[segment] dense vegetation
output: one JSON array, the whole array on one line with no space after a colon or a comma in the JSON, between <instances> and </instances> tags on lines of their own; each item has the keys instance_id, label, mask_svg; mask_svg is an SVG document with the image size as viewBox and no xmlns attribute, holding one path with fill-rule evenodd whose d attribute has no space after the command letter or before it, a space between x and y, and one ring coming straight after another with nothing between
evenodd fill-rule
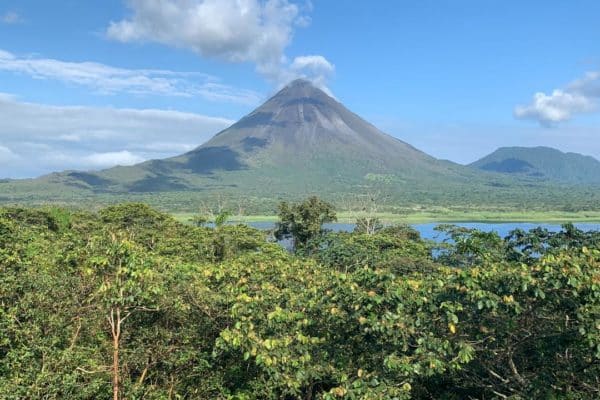
<instances>
[{"instance_id":1,"label":"dense vegetation","mask_svg":"<svg viewBox=\"0 0 600 400\"><path fill-rule=\"evenodd\" d=\"M600 161L590 156L586 156L576 153L564 153L556 149L545 147L503 147L469 165L473 167L488 171L497 172L508 174L535 177L545 180L578 184L596 185L600 183Z\"/></svg>"},{"instance_id":2,"label":"dense vegetation","mask_svg":"<svg viewBox=\"0 0 600 400\"><path fill-rule=\"evenodd\" d=\"M185 225L142 204L121 204L93 213L48 209L5 208L0 210L0 398L7 399L444 399L596 399L600 397L600 232L582 232L568 225L558 234L539 229L530 232L516 231L504 239L493 234L449 226L439 227L452 239L438 246L423 240L407 226L384 227L376 220L362 220L355 233L334 233L316 229L311 218L332 219L332 209L319 200L281 207L283 234L298 235L294 254L269 241L265 233L248 227L224 224L225 213L214 228L206 227L202 218ZM316 203L322 212L309 212Z\"/></svg>"}]
</instances>

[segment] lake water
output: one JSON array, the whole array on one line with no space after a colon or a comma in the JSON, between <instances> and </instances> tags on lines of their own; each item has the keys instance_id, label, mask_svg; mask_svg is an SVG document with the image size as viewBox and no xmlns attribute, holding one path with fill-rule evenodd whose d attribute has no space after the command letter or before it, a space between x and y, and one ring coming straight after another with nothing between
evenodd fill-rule
<instances>
[{"instance_id":1,"label":"lake water","mask_svg":"<svg viewBox=\"0 0 600 400\"><path fill-rule=\"evenodd\" d=\"M493 231L498 233L502 237L506 237L510 231L520 228L527 231L537 227L541 227L556 232L561 230L561 224L530 223L455 223L454 225L489 232ZM419 232L422 238L437 241L442 241L445 236L441 233L433 229L440 224L436 223L426 223L424 224L411 224L411 226ZM323 225L326 229L330 229L334 231L352 231L355 225L350 223L331 223ZM576 223L575 226L579 229L586 231L600 231L600 224L596 223ZM258 229L271 229L275 226L273 222L256 222L254 223L249 223L249 225Z\"/></svg>"}]
</instances>

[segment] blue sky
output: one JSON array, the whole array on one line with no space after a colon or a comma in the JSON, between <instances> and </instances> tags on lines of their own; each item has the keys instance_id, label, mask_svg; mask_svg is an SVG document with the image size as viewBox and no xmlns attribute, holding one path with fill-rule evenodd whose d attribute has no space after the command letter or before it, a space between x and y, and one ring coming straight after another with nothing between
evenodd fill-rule
<instances>
[{"instance_id":1,"label":"blue sky","mask_svg":"<svg viewBox=\"0 0 600 400\"><path fill-rule=\"evenodd\" d=\"M0 177L29 177L64 169L96 169L174 155L193 148L250 111L292 78L307 77L334 95L349 108L387 132L435 156L463 163L471 162L503 145L546 145L600 157L600 27L600 1L418 0L411 1L173 0L106 0L94 2L67 0L49 2L0 0Z\"/></svg>"}]
</instances>

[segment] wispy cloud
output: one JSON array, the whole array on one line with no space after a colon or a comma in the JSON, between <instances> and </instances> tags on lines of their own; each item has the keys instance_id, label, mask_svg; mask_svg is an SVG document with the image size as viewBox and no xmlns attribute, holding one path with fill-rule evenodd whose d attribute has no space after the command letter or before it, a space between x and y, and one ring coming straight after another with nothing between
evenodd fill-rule
<instances>
[{"instance_id":1,"label":"wispy cloud","mask_svg":"<svg viewBox=\"0 0 600 400\"><path fill-rule=\"evenodd\" d=\"M12 25L13 24L17 24L23 22L22 18L17 12L13 11L8 11L1 15L0 16L0 22L4 24Z\"/></svg>"},{"instance_id":2,"label":"wispy cloud","mask_svg":"<svg viewBox=\"0 0 600 400\"><path fill-rule=\"evenodd\" d=\"M537 120L541 124L545 126L550 126L554 124L572 119L575 115L583 113L593 112L598 110L598 101L600 98L600 72L597 71L593 72L588 72L585 76L570 83L565 88L553 90L549 95L542 92L535 93L532 102L528 105L520 105L515 108L514 113L517 118Z\"/></svg>"},{"instance_id":3,"label":"wispy cloud","mask_svg":"<svg viewBox=\"0 0 600 400\"><path fill-rule=\"evenodd\" d=\"M283 0L161 0L152 1L132 0L128 2L133 14L128 18L110 23L106 32L109 38L123 42L155 42L174 47L189 49L202 56L229 62L239 63L246 62L253 63L257 71L271 81L280 85L293 78L303 76L313 80L318 84L322 84L331 76L328 71L314 68L314 62L304 64L291 62L284 52L292 40L295 28L307 27L311 22L308 13L313 10L310 1L299 3ZM301 56L300 58L318 57L331 65L323 56Z\"/></svg>"},{"instance_id":4,"label":"wispy cloud","mask_svg":"<svg viewBox=\"0 0 600 400\"><path fill-rule=\"evenodd\" d=\"M234 122L228 119L174 111L150 109L125 109L71 106L52 106L41 104L22 102L13 96L0 93L0 164L11 168L0 168L0 177L30 177L65 169L98 169L120 164L126 165L149 159L169 157L192 149Z\"/></svg>"},{"instance_id":5,"label":"wispy cloud","mask_svg":"<svg viewBox=\"0 0 600 400\"><path fill-rule=\"evenodd\" d=\"M221 101L252 105L257 104L260 100L261 96L254 91L236 88L219 82L217 78L206 74L165 70L147 69L131 69L119 68L95 62L70 62L47 58L29 57L21 57L9 52L0 49L0 70L25 74L37 79L49 79L56 80L69 84L87 87L101 94L126 93L140 95L156 95L171 96L200 97L213 101Z\"/></svg>"}]
</instances>

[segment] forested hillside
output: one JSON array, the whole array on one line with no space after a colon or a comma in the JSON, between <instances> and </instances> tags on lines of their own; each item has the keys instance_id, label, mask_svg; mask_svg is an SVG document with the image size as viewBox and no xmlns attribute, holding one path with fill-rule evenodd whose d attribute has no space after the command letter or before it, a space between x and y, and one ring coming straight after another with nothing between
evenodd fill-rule
<instances>
[{"instance_id":1,"label":"forested hillside","mask_svg":"<svg viewBox=\"0 0 600 400\"><path fill-rule=\"evenodd\" d=\"M121 204L93 213L51 209L4 208L0 210L0 399L515 399L598 399L600 395L600 232L582 232L567 224L559 234L543 230L515 231L508 237L450 226L439 227L453 240L438 245L423 240L408 226L385 226L369 218L360 220L355 233L323 232L320 223L336 219L332 206L315 198L300 204L281 204L277 236L295 239L293 253L268 240L269 234L244 226L227 225L225 213L209 228L201 217L186 225L142 204Z\"/></svg>"},{"instance_id":2,"label":"forested hillside","mask_svg":"<svg viewBox=\"0 0 600 400\"><path fill-rule=\"evenodd\" d=\"M503 147L473 163L469 166L482 170L507 174L514 176L525 176L550 181L577 184L596 185L600 184L600 161L592 157L576 153L566 153L553 148L538 146L540 147Z\"/></svg>"}]
</instances>

